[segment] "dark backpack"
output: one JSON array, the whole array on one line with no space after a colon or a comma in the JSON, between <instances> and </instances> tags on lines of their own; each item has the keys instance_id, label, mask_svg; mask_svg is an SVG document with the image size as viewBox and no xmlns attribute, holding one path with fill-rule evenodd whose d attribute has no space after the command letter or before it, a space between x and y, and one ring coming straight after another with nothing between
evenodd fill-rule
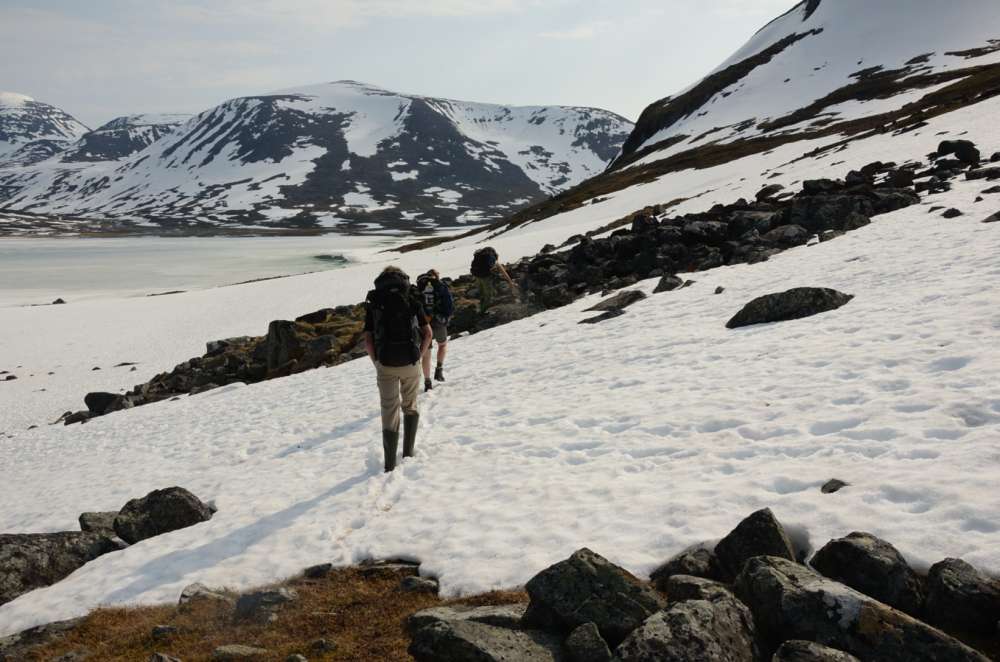
<instances>
[{"instance_id":1,"label":"dark backpack","mask_svg":"<svg viewBox=\"0 0 1000 662\"><path fill-rule=\"evenodd\" d=\"M414 312L414 296L408 277L402 274L389 273L380 275L375 282L376 288L368 293L366 304L372 312L373 331L376 358L382 365L393 367L412 365L420 361L421 335L418 321Z\"/></svg>"},{"instance_id":2,"label":"dark backpack","mask_svg":"<svg viewBox=\"0 0 1000 662\"><path fill-rule=\"evenodd\" d=\"M490 276L494 267L498 261L498 255L494 249L490 247L486 247L475 251L470 270L472 275L476 277L483 278Z\"/></svg>"}]
</instances>

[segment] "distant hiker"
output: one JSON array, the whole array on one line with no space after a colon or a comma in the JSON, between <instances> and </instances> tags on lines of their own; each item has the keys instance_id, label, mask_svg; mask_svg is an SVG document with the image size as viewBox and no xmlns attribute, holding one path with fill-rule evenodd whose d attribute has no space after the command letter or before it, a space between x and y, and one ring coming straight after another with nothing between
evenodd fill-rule
<instances>
[{"instance_id":1,"label":"distant hiker","mask_svg":"<svg viewBox=\"0 0 1000 662\"><path fill-rule=\"evenodd\" d=\"M655 217L644 212L640 212L632 219L631 232L636 233L641 233L654 228L658 226Z\"/></svg>"},{"instance_id":2,"label":"distant hiker","mask_svg":"<svg viewBox=\"0 0 1000 662\"><path fill-rule=\"evenodd\" d=\"M495 291L495 274L499 273L508 283L514 291L516 286L499 260L497 252L491 247L485 247L477 250L474 254L470 270L472 275L476 278L477 288L479 292L480 306L480 313L484 313L491 306Z\"/></svg>"},{"instance_id":3,"label":"distant hiker","mask_svg":"<svg viewBox=\"0 0 1000 662\"><path fill-rule=\"evenodd\" d=\"M453 297L447 284L441 280L437 271L432 269L417 278L417 289L421 297L425 312L430 316L433 340L437 342L437 358L434 376L435 381L445 381L443 370L445 357L447 353L448 331L447 326L454 311ZM429 344L422 358L425 392L431 390L433 386L430 376L431 358L431 348Z\"/></svg>"},{"instance_id":4,"label":"distant hiker","mask_svg":"<svg viewBox=\"0 0 1000 662\"><path fill-rule=\"evenodd\" d=\"M395 469L399 436L400 414L402 409L404 442L403 457L413 456L419 416L417 404L421 372L419 363L423 354L429 351L431 340L431 328L418 295L405 272L389 265L375 280L375 289L369 292L366 299L365 344L368 355L375 364L381 405L382 431L386 473Z\"/></svg>"}]
</instances>

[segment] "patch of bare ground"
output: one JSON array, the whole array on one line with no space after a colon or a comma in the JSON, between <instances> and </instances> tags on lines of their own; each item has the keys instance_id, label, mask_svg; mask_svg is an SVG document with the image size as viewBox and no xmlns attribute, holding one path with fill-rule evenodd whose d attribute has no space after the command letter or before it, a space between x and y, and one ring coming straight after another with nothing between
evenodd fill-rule
<instances>
[{"instance_id":1,"label":"patch of bare ground","mask_svg":"<svg viewBox=\"0 0 1000 662\"><path fill-rule=\"evenodd\" d=\"M527 596L519 591L498 591L447 602L432 594L400 591L401 574L393 572L368 573L362 568L333 569L326 577L315 579L297 577L279 585L296 590L298 599L285 605L278 613L277 620L267 624L236 622L232 605L205 599L182 608L175 605L99 609L86 616L77 626L58 639L28 652L21 659L33 661L52 660L75 651L87 651L87 660L115 662L143 662L157 652L188 662L209 660L217 647L238 644L264 648L268 654L259 660L283 661L293 654L300 654L311 660L391 661L411 659L406 650L410 642L404 631L405 618L418 610L444 604L493 605L527 602ZM177 629L171 634L154 638L153 628L166 625ZM319 639L333 644L332 650L320 650Z\"/></svg>"}]
</instances>

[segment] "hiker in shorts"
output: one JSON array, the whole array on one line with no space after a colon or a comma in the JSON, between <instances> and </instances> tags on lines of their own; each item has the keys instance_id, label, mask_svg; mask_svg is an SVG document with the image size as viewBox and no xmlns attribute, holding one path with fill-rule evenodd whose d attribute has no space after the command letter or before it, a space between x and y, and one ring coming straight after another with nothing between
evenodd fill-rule
<instances>
[{"instance_id":1,"label":"hiker in shorts","mask_svg":"<svg viewBox=\"0 0 1000 662\"><path fill-rule=\"evenodd\" d=\"M480 301L479 310L482 314L489 308L495 295L496 284L495 279L496 274L501 275L511 287L512 291L516 291L516 286L503 266L499 261L497 252L490 246L477 250L474 254L470 270L471 274L475 277Z\"/></svg>"},{"instance_id":2,"label":"hiker in shorts","mask_svg":"<svg viewBox=\"0 0 1000 662\"><path fill-rule=\"evenodd\" d=\"M423 354L428 351L431 343L431 327L415 288L411 285L408 275L398 268L389 266L375 279L375 289L368 292L366 300L366 314L364 330L366 351L375 365L380 398L385 471L390 472L395 468L399 437L401 410L404 434L403 457L413 457L419 417L417 405L421 373L420 361Z\"/></svg>"},{"instance_id":3,"label":"hiker in shorts","mask_svg":"<svg viewBox=\"0 0 1000 662\"><path fill-rule=\"evenodd\" d=\"M434 374L434 380L441 382L445 381L443 370L445 357L447 353L448 331L447 327L454 310L453 298L449 286L440 277L436 270L432 269L417 278L417 290L420 295L425 312L430 316L433 339L437 344L437 359ZM431 349L429 345L422 358L422 362L425 392L434 389L430 371L431 363Z\"/></svg>"}]
</instances>

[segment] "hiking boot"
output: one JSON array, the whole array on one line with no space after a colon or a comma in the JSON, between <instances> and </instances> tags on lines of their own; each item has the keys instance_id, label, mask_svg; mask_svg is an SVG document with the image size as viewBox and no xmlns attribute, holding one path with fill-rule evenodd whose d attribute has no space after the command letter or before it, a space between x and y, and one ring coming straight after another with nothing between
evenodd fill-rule
<instances>
[{"instance_id":1,"label":"hiking boot","mask_svg":"<svg viewBox=\"0 0 1000 662\"><path fill-rule=\"evenodd\" d=\"M438 364L436 367L434 375L434 380L437 381L444 382L445 378L443 372L443 365ZM429 381L430 380L424 380Z\"/></svg>"},{"instance_id":2,"label":"hiking boot","mask_svg":"<svg viewBox=\"0 0 1000 662\"><path fill-rule=\"evenodd\" d=\"M424 392L429 392L427 391L433 390L433 384L430 378L425 378L424 383Z\"/></svg>"},{"instance_id":3,"label":"hiking boot","mask_svg":"<svg viewBox=\"0 0 1000 662\"><path fill-rule=\"evenodd\" d=\"M418 427L419 417L418 413L404 414L403 422L404 436L403 457L412 457L414 453L415 439Z\"/></svg>"},{"instance_id":4,"label":"hiking boot","mask_svg":"<svg viewBox=\"0 0 1000 662\"><path fill-rule=\"evenodd\" d=\"M396 465L396 456L398 445L399 434L398 430L394 431L382 430L385 462L385 472L389 472L393 471Z\"/></svg>"}]
</instances>

